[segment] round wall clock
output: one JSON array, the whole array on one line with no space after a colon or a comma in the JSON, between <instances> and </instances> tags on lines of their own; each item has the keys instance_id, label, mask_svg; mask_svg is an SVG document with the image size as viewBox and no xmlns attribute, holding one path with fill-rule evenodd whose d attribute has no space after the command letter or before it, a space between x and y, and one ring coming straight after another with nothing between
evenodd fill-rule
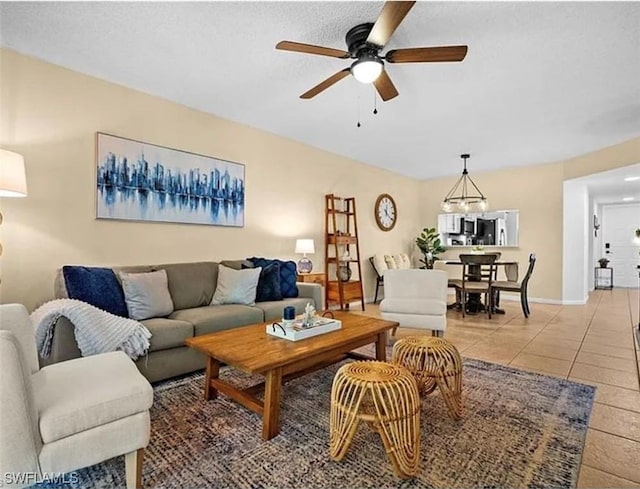
<instances>
[{"instance_id":1,"label":"round wall clock","mask_svg":"<svg viewBox=\"0 0 640 489\"><path fill-rule=\"evenodd\" d=\"M376 201L374 210L376 222L380 229L384 231L390 231L395 226L397 219L397 209L395 201L390 195L385 193L379 196Z\"/></svg>"}]
</instances>

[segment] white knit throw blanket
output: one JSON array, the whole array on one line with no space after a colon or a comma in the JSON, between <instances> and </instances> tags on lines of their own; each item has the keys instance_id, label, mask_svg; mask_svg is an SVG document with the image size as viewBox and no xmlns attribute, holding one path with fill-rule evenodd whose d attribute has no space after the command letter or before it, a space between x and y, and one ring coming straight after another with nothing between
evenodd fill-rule
<instances>
[{"instance_id":1,"label":"white knit throw blanket","mask_svg":"<svg viewBox=\"0 0 640 489\"><path fill-rule=\"evenodd\" d=\"M36 329L36 342L39 353L44 358L48 358L51 352L55 323L62 316L68 318L74 326L74 333L79 348L83 356L87 356L119 350L125 353L134 360L145 354L149 347L151 334L145 326L134 320L114 315L81 301L73 299L55 299L44 304L29 315Z\"/></svg>"}]
</instances>

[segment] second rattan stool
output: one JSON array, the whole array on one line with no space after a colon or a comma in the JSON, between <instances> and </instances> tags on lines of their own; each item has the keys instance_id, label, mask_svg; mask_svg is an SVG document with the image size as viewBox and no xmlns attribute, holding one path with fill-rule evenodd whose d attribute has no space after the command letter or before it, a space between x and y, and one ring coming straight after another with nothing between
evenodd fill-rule
<instances>
[{"instance_id":1,"label":"second rattan stool","mask_svg":"<svg viewBox=\"0 0 640 489\"><path fill-rule=\"evenodd\" d=\"M421 393L425 395L430 394L438 387L452 419L457 419L461 417L463 409L462 396L462 361L456 348L448 341L444 339L425 336L412 336L400 339L393 345L393 362L405 367L414 375Z\"/></svg>"},{"instance_id":2,"label":"second rattan stool","mask_svg":"<svg viewBox=\"0 0 640 489\"><path fill-rule=\"evenodd\" d=\"M366 421L380 436L395 473L399 478L407 478L417 475L420 458L420 400L416 382L410 372L402 366L378 361L357 361L345 365L339 369L334 379L331 394L330 431L330 456L338 462L345 456L355 434L360 420Z\"/></svg>"}]
</instances>

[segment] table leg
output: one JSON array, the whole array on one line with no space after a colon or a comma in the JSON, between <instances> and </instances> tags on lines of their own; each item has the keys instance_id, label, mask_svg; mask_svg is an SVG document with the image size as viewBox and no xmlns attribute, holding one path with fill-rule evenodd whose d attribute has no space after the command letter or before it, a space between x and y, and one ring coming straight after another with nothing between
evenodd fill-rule
<instances>
[{"instance_id":1,"label":"table leg","mask_svg":"<svg viewBox=\"0 0 640 489\"><path fill-rule=\"evenodd\" d=\"M379 361L386 361L386 338L387 332L382 332L377 335L376 348L376 359Z\"/></svg>"},{"instance_id":2,"label":"table leg","mask_svg":"<svg viewBox=\"0 0 640 489\"><path fill-rule=\"evenodd\" d=\"M266 377L264 401L263 423L262 438L268 440L276 436L279 432L280 395L282 380L282 368L277 368L267 372Z\"/></svg>"},{"instance_id":3,"label":"table leg","mask_svg":"<svg viewBox=\"0 0 640 489\"><path fill-rule=\"evenodd\" d=\"M214 358L208 357L206 369L205 385L204 394L204 399L209 400L217 398L217 391L211 384L211 379L217 379L219 376L220 362Z\"/></svg>"}]
</instances>

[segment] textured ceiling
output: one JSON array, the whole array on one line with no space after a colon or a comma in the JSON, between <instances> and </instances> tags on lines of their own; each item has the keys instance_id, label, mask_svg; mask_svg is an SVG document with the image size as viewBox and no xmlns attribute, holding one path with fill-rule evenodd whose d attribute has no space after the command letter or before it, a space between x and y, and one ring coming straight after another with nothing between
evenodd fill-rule
<instances>
[{"instance_id":1,"label":"textured ceiling","mask_svg":"<svg viewBox=\"0 0 640 489\"><path fill-rule=\"evenodd\" d=\"M274 50L275 43L284 39L345 49L344 35L351 26L376 19L383 2L236 2L122 3L118 2L22 3L0 2L0 44L38 58L362 161L421 179L460 173L460 152L471 152L470 172L556 161L640 136L640 3L604 2L473 2L418 2L398 29L387 48L467 44L470 50L462 63L386 65L401 95L395 99L378 105L379 115L373 116L373 90L349 77L310 101L299 100L299 95L333 73L347 66L349 61ZM362 127L356 127L359 110Z\"/></svg>"}]
</instances>

